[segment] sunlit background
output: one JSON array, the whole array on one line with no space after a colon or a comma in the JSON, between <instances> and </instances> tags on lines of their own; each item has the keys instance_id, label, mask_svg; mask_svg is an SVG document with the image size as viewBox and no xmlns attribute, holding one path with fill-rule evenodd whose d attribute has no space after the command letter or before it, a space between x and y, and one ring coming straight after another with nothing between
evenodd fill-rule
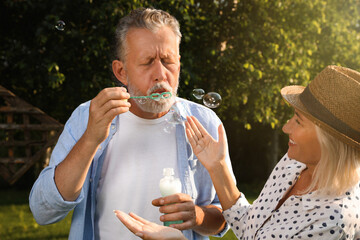
<instances>
[{"instance_id":1,"label":"sunlit background","mask_svg":"<svg viewBox=\"0 0 360 240\"><path fill-rule=\"evenodd\" d=\"M287 150L287 138L281 131L281 126L292 114L291 109L282 101L279 91L283 86L296 84L305 85L311 80L327 65L339 65L360 71L360 2L356 0L314 0L310 1L298 0L240 0L236 1L186 0L149 1L141 0L57 0L53 1L33 0L1 0L0 8L0 85L33 106L41 110L60 124L64 124L74 109L81 103L93 98L103 87L116 86L110 68L113 58L113 40L114 30L119 19L133 9L140 7L155 7L169 12L179 20L183 37L181 43L181 70L179 96L201 104L202 100L193 95L193 89L202 89L205 93L215 92L221 95L221 104L213 109L223 121L228 137L231 159L240 190L252 199L256 197L274 165ZM19 143L29 139L44 139L43 129L36 129L25 138L20 130L8 124L24 124L23 112L12 112L5 107L5 99L0 100L0 239L67 239L71 216L57 224L45 227L37 225L29 211L27 198L32 185L47 160L51 150L39 144L31 148ZM34 151L44 148L42 152L16 180L9 182L28 160L14 161L18 156L32 156ZM47 133L56 137L56 127Z\"/></svg>"}]
</instances>

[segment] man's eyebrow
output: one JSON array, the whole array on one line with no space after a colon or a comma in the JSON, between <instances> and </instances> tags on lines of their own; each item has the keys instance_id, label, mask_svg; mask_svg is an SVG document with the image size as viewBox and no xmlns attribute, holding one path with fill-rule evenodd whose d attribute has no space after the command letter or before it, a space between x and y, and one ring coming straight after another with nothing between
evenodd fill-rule
<instances>
[{"instance_id":1,"label":"man's eyebrow","mask_svg":"<svg viewBox=\"0 0 360 240\"><path fill-rule=\"evenodd\" d=\"M171 58L176 57L176 53L170 52L164 54L160 54L160 57L163 58Z\"/></svg>"},{"instance_id":2,"label":"man's eyebrow","mask_svg":"<svg viewBox=\"0 0 360 240\"><path fill-rule=\"evenodd\" d=\"M295 111L295 113L300 119L300 120L304 121L303 120L297 111Z\"/></svg>"}]
</instances>

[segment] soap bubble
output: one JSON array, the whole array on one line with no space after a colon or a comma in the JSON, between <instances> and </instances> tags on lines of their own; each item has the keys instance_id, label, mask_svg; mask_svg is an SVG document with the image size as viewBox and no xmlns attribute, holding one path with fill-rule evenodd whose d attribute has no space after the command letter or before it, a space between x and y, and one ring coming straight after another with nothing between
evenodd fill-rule
<instances>
[{"instance_id":1,"label":"soap bubble","mask_svg":"<svg viewBox=\"0 0 360 240\"><path fill-rule=\"evenodd\" d=\"M205 93L206 92L202 89L194 89L192 93L195 98L200 100L201 99L202 99Z\"/></svg>"},{"instance_id":2,"label":"soap bubble","mask_svg":"<svg viewBox=\"0 0 360 240\"><path fill-rule=\"evenodd\" d=\"M210 92L206 94L205 94L203 98L203 101L204 105L210 108L215 108L219 106L221 102L221 97L218 93L214 92Z\"/></svg>"},{"instance_id":3,"label":"soap bubble","mask_svg":"<svg viewBox=\"0 0 360 240\"><path fill-rule=\"evenodd\" d=\"M165 119L166 123L166 124L163 130L165 131L163 132L170 134L176 126L178 124L182 123L183 121L180 114L178 107L176 105L177 103L175 102L170 109Z\"/></svg>"},{"instance_id":4,"label":"soap bubble","mask_svg":"<svg viewBox=\"0 0 360 240\"><path fill-rule=\"evenodd\" d=\"M181 117L179 110L176 105L176 102L170 109L169 114L168 112L169 116L170 117L166 118L166 121L171 124L178 124L184 122L184 121Z\"/></svg>"},{"instance_id":5,"label":"soap bubble","mask_svg":"<svg viewBox=\"0 0 360 240\"><path fill-rule=\"evenodd\" d=\"M164 131L167 133L171 133L176 126L178 124L182 124L186 121L181 116L179 109L177 105L177 102L175 102L170 109L165 120L167 123L164 128Z\"/></svg>"},{"instance_id":6,"label":"soap bubble","mask_svg":"<svg viewBox=\"0 0 360 240\"><path fill-rule=\"evenodd\" d=\"M164 132L170 134L175 127L175 124L171 124L169 123L167 124L166 124L164 128L163 127Z\"/></svg>"},{"instance_id":7,"label":"soap bubble","mask_svg":"<svg viewBox=\"0 0 360 240\"><path fill-rule=\"evenodd\" d=\"M65 29L65 22L61 20L60 20L56 23L55 27L57 30L62 31Z\"/></svg>"},{"instance_id":8,"label":"soap bubble","mask_svg":"<svg viewBox=\"0 0 360 240\"><path fill-rule=\"evenodd\" d=\"M178 123L179 124L183 124L185 121L185 119L181 117L179 109L177 106L177 102L175 102L170 109L167 115L166 116L165 120L167 124L165 125L164 130L167 133L171 133Z\"/></svg>"}]
</instances>

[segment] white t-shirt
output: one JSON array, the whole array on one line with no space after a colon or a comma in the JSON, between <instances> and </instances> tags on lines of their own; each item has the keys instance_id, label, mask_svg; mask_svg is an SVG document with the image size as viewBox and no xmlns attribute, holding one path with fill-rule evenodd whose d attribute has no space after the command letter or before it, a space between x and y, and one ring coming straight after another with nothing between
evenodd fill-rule
<instances>
[{"instance_id":1,"label":"white t-shirt","mask_svg":"<svg viewBox=\"0 0 360 240\"><path fill-rule=\"evenodd\" d=\"M133 212L151 221L162 224L159 219L160 215L159 209L151 204L152 200L161 197L159 186L159 182L162 177L163 168L174 168L175 172L175 177L179 177L178 172L175 127L171 128L165 120L168 116L168 114L158 119L142 119L129 112L120 115L119 120L119 128L113 137L108 146L103 165L102 171L97 190L97 199L95 218L95 239L138 239L135 235L130 232L117 218L112 210L120 210L126 213Z\"/></svg>"}]
</instances>

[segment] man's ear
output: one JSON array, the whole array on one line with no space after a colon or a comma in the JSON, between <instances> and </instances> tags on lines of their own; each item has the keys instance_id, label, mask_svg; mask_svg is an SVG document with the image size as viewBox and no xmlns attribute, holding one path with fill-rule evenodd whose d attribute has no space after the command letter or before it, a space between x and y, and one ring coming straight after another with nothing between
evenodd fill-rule
<instances>
[{"instance_id":1,"label":"man's ear","mask_svg":"<svg viewBox=\"0 0 360 240\"><path fill-rule=\"evenodd\" d=\"M121 83L127 86L127 74L125 69L125 65L122 61L118 60L114 60L112 63L112 69L115 76Z\"/></svg>"}]
</instances>

